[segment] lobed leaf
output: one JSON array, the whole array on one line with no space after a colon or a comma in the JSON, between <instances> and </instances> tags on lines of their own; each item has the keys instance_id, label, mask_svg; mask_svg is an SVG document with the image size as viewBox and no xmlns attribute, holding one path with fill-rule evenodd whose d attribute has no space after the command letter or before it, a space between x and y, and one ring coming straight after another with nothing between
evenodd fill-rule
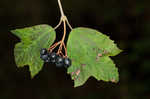
<instances>
[{"instance_id":1,"label":"lobed leaf","mask_svg":"<svg viewBox=\"0 0 150 99\"><path fill-rule=\"evenodd\" d=\"M69 36L67 47L69 57L72 59L72 66L68 68L68 72L71 76L74 81L75 84L74 85L75 87L83 85L87 80L88 78L92 76L99 80L107 81L118 82L119 78L118 70L115 66L115 65L109 56L114 56L120 53L121 51L114 43L114 41L110 40L111 39L107 36L96 30L87 28L80 27L72 30Z\"/></svg>"},{"instance_id":2,"label":"lobed leaf","mask_svg":"<svg viewBox=\"0 0 150 99\"><path fill-rule=\"evenodd\" d=\"M42 24L44 25L39 25L31 27L29 27L21 29L12 30L11 32L15 35L21 39L21 42L20 42L15 45L14 54L16 63L18 67L23 67L28 64L31 74L32 79L42 68L44 63L40 58L40 52L41 48L47 48L54 42L55 38L55 34L56 34L54 29L51 26L47 25Z\"/></svg>"}]
</instances>

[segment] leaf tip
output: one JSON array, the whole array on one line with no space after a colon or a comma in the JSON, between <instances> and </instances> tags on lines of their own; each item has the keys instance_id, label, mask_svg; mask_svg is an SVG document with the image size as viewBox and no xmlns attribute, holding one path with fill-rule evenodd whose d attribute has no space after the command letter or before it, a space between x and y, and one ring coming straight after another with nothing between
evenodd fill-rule
<instances>
[{"instance_id":1,"label":"leaf tip","mask_svg":"<svg viewBox=\"0 0 150 99\"><path fill-rule=\"evenodd\" d=\"M76 88L82 86L84 84L79 84L74 81L74 88Z\"/></svg>"},{"instance_id":2,"label":"leaf tip","mask_svg":"<svg viewBox=\"0 0 150 99\"><path fill-rule=\"evenodd\" d=\"M30 70L30 76L32 80L36 75L37 74L33 74Z\"/></svg>"},{"instance_id":3,"label":"leaf tip","mask_svg":"<svg viewBox=\"0 0 150 99\"><path fill-rule=\"evenodd\" d=\"M121 54L122 51L123 53L123 50L121 49L119 49Z\"/></svg>"},{"instance_id":4,"label":"leaf tip","mask_svg":"<svg viewBox=\"0 0 150 99\"><path fill-rule=\"evenodd\" d=\"M10 30L11 33L15 33L16 31L16 29L12 30Z\"/></svg>"}]
</instances>

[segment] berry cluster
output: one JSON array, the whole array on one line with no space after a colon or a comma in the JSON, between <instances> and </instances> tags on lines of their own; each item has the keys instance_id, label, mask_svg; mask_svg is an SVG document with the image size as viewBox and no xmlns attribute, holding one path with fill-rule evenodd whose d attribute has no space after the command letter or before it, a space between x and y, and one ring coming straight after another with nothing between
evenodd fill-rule
<instances>
[{"instance_id":1,"label":"berry cluster","mask_svg":"<svg viewBox=\"0 0 150 99\"><path fill-rule=\"evenodd\" d=\"M44 48L42 49L41 49L40 53L40 57L44 62L48 62L56 64L57 67L63 67L63 66L67 68L67 67L71 66L71 60L68 58L64 58L58 55L54 52L51 53L47 51L48 50Z\"/></svg>"}]
</instances>

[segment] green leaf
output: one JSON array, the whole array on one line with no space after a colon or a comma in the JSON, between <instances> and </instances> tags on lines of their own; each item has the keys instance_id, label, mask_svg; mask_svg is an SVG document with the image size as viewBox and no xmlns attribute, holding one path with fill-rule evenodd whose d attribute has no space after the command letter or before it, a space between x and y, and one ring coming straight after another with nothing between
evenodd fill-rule
<instances>
[{"instance_id":1,"label":"green leaf","mask_svg":"<svg viewBox=\"0 0 150 99\"><path fill-rule=\"evenodd\" d=\"M42 68L44 63L40 58L40 49L43 48L47 48L54 42L55 38L55 31L51 26L47 25L39 25L35 26L21 29L12 30L11 32L15 35L21 39L21 42L16 44L14 51L15 60L18 67L24 67L25 65L29 65L29 67L31 74L32 79Z\"/></svg>"},{"instance_id":2,"label":"green leaf","mask_svg":"<svg viewBox=\"0 0 150 99\"><path fill-rule=\"evenodd\" d=\"M87 80L88 78L92 76L96 78L98 80L109 81L114 82L118 82L119 78L118 70L113 62L110 58L109 56L114 56L120 53L121 51L114 43L109 37L101 33L96 30L87 28L83 28L79 27L81 28L76 28L72 30L69 36L67 47L69 57L72 59L72 66L68 68L68 73L71 74L72 79L73 79L75 84L74 85L75 87L83 85Z\"/></svg>"}]
</instances>

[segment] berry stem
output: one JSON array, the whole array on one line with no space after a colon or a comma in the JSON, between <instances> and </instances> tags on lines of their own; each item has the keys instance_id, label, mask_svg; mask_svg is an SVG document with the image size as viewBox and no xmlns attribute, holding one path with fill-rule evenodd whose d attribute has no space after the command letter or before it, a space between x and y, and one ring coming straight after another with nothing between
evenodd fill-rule
<instances>
[{"instance_id":1,"label":"berry stem","mask_svg":"<svg viewBox=\"0 0 150 99\"><path fill-rule=\"evenodd\" d=\"M48 51L52 52L61 42L60 41L56 43L49 48Z\"/></svg>"},{"instance_id":2,"label":"berry stem","mask_svg":"<svg viewBox=\"0 0 150 99\"><path fill-rule=\"evenodd\" d=\"M64 46L66 45L64 44L65 36L66 36L66 21L64 19L63 22L64 24L63 25L64 25L64 34L60 44L61 43L57 53L60 54L62 50L62 47L66 48ZM65 49L65 52L67 52L67 50ZM66 53L65 53L66 54ZM66 55L65 56L66 56Z\"/></svg>"},{"instance_id":3,"label":"berry stem","mask_svg":"<svg viewBox=\"0 0 150 99\"><path fill-rule=\"evenodd\" d=\"M63 21L64 25L64 36L63 34L62 42L64 42L66 34L66 21L65 20Z\"/></svg>"},{"instance_id":4,"label":"berry stem","mask_svg":"<svg viewBox=\"0 0 150 99\"><path fill-rule=\"evenodd\" d=\"M62 40L58 42L51 46L48 50L51 52L54 50L52 49L54 49L59 45L60 45L58 50L57 53L58 55L62 55L63 57L67 57L67 50L65 45L64 42L66 35L66 23L68 25L71 30L72 30L72 27L69 22L67 18L64 13L61 2L62 1L58 0L59 10L60 8L61 17L59 23L53 28L56 29L61 25L62 21L63 23L64 29L63 36ZM65 55L63 55L62 50L63 47L65 51Z\"/></svg>"},{"instance_id":5,"label":"berry stem","mask_svg":"<svg viewBox=\"0 0 150 99\"><path fill-rule=\"evenodd\" d=\"M64 43L63 44L65 51L65 57L67 57L67 49Z\"/></svg>"}]
</instances>

